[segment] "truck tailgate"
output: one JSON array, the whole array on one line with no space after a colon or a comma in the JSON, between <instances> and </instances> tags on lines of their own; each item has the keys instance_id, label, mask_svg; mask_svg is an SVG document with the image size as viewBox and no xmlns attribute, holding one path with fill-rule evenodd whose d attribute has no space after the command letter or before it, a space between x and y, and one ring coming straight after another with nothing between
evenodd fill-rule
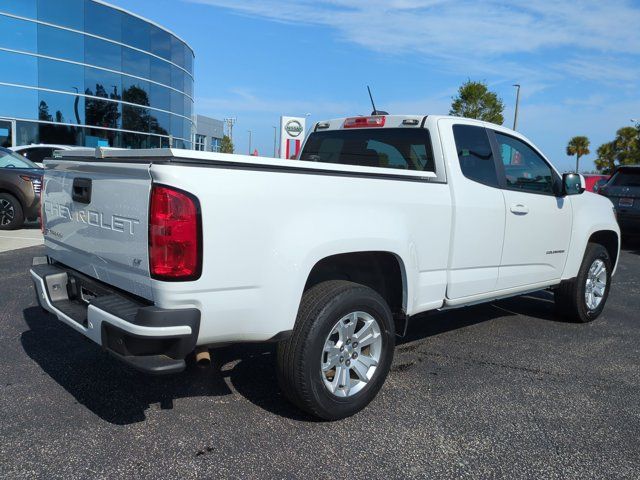
<instances>
[{"instance_id":1,"label":"truck tailgate","mask_svg":"<svg viewBox=\"0 0 640 480\"><path fill-rule=\"evenodd\" d=\"M69 160L57 161L46 161L45 181L42 197L45 244L49 257L94 278L149 300L153 300L149 270L148 241L148 219L151 179L148 163L111 163Z\"/></svg>"}]
</instances>

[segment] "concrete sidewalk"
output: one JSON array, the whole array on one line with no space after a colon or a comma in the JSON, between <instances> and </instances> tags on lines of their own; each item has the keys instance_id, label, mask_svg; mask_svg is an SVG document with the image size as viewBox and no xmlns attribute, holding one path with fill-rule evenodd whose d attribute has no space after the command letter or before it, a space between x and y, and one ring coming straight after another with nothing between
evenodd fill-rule
<instances>
[{"instance_id":1,"label":"concrete sidewalk","mask_svg":"<svg viewBox=\"0 0 640 480\"><path fill-rule=\"evenodd\" d=\"M4 252L43 244L43 237L40 231L38 222L25 224L25 227L19 230L0 230L0 252Z\"/></svg>"}]
</instances>

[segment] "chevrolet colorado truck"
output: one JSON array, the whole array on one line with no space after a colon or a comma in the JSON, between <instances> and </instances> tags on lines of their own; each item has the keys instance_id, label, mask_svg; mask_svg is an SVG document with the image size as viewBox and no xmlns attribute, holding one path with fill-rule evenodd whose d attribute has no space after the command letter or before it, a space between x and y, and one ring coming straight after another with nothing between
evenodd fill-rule
<instances>
[{"instance_id":1,"label":"chevrolet colorado truck","mask_svg":"<svg viewBox=\"0 0 640 480\"><path fill-rule=\"evenodd\" d=\"M185 369L185 359L195 351L239 342L277 342L277 373L283 393L302 409L328 421L343 418L363 409L381 388L391 366L396 335L402 335L410 318L427 311L455 308L551 288L560 312L572 321L589 322L598 317L605 307L620 248L620 232L610 201L584 190L584 178L576 174L560 175L535 145L520 134L497 125L455 117L374 115L319 122L308 136L297 161L171 149L127 151L99 150L62 152L62 157L46 161L42 216L47 256L35 258L31 272L40 305L60 320L133 367L149 373L174 373Z\"/></svg>"}]
</instances>

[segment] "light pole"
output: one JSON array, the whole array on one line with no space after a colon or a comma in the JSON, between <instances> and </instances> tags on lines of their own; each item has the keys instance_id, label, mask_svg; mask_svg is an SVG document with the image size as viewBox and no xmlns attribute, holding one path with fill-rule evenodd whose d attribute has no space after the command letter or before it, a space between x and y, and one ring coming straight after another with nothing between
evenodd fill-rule
<instances>
[{"instance_id":1,"label":"light pole","mask_svg":"<svg viewBox=\"0 0 640 480\"><path fill-rule=\"evenodd\" d=\"M273 154L273 158L277 158L277 127L273 125L274 133Z\"/></svg>"},{"instance_id":2,"label":"light pole","mask_svg":"<svg viewBox=\"0 0 640 480\"><path fill-rule=\"evenodd\" d=\"M520 93L521 84L515 84L512 86L517 88L516 100L514 117L513 130L517 130L517 124L519 107Z\"/></svg>"},{"instance_id":3,"label":"light pole","mask_svg":"<svg viewBox=\"0 0 640 480\"><path fill-rule=\"evenodd\" d=\"M252 132L251 130L247 130L247 131L249 135L249 155L253 154L252 153Z\"/></svg>"},{"instance_id":4,"label":"light pole","mask_svg":"<svg viewBox=\"0 0 640 480\"><path fill-rule=\"evenodd\" d=\"M233 118L225 118L224 121L226 123L227 127L228 135L231 142L232 144L233 142L233 127L237 122L237 118L235 117L231 117Z\"/></svg>"}]
</instances>

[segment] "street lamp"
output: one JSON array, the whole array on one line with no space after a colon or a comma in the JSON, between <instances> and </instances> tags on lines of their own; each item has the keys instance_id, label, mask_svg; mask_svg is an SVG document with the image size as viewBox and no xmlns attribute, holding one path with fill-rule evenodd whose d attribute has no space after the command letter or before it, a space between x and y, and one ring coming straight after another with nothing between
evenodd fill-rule
<instances>
[{"instance_id":1,"label":"street lamp","mask_svg":"<svg viewBox=\"0 0 640 480\"><path fill-rule=\"evenodd\" d=\"M516 100L514 117L513 130L517 130L518 111L519 109L520 91L521 85L519 84L515 84L512 86L517 88Z\"/></svg>"},{"instance_id":2,"label":"street lamp","mask_svg":"<svg viewBox=\"0 0 640 480\"><path fill-rule=\"evenodd\" d=\"M247 131L249 135L249 155L253 154L252 153L252 132L251 130L247 130Z\"/></svg>"}]
</instances>

